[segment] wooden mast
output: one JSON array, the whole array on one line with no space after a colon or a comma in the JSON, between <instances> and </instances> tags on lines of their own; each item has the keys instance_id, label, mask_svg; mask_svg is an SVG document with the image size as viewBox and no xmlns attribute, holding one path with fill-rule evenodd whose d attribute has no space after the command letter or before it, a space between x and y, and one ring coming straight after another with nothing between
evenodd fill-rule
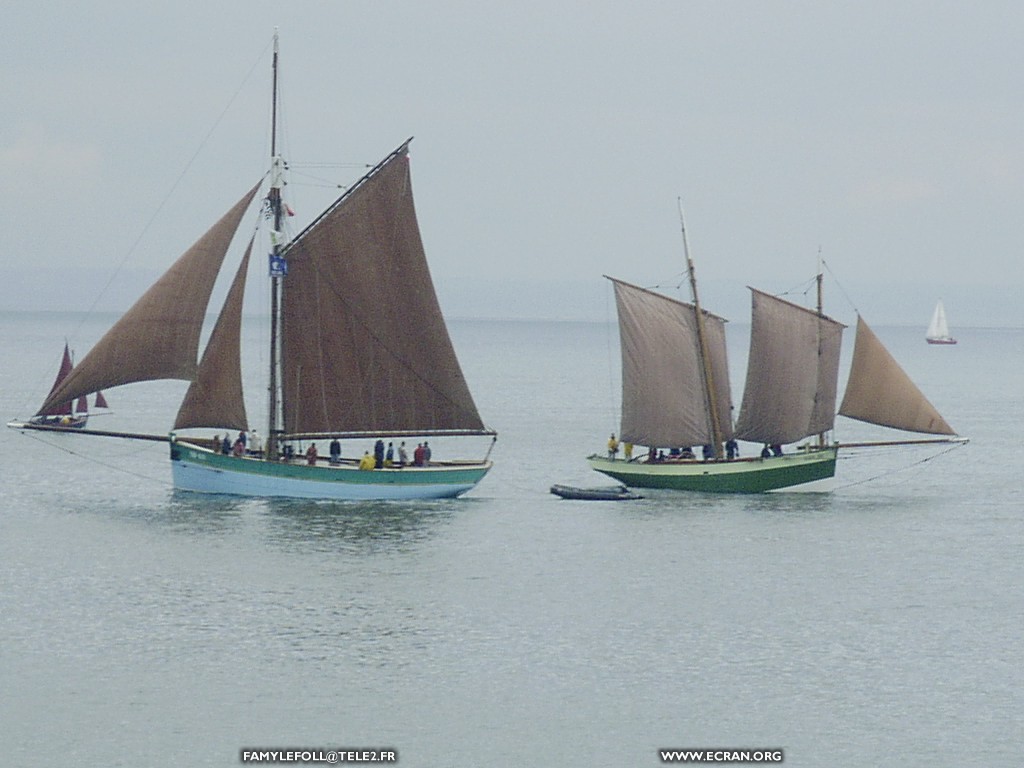
<instances>
[{"instance_id":1,"label":"wooden mast","mask_svg":"<svg viewBox=\"0 0 1024 768\"><path fill-rule=\"evenodd\" d=\"M695 267L689 251L682 206L680 199L679 204L679 211L684 250L695 312L697 330L706 396L710 412L710 422L712 433L712 444L715 457L719 459L723 458L722 431L720 422L716 392L705 327L704 318L699 299L695 274Z\"/></svg>"},{"instance_id":2,"label":"wooden mast","mask_svg":"<svg viewBox=\"0 0 1024 768\"><path fill-rule=\"evenodd\" d=\"M268 381L269 397L268 435L265 456L272 461L277 458L281 432L278 373L280 364L282 276L278 268L282 248L281 239L283 212L281 193L283 164L277 153L276 138L278 86L278 33L275 28L273 47L272 74L272 114L271 137L272 177L268 200L273 214L274 228L270 269L271 291L270 368Z\"/></svg>"},{"instance_id":3,"label":"wooden mast","mask_svg":"<svg viewBox=\"0 0 1024 768\"><path fill-rule=\"evenodd\" d=\"M823 273L821 255L819 247L818 260L818 268L816 278L817 298L816 305L819 318L824 317L823 306ZM818 448L824 448L826 444L826 434L823 432L818 434ZM821 324L819 319L818 329L819 343L819 356L821 347Z\"/></svg>"}]
</instances>

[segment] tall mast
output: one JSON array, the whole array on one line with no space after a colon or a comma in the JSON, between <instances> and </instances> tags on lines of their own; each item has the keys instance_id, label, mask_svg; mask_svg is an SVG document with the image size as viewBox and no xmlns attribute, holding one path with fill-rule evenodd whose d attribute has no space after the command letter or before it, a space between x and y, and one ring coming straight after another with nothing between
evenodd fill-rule
<instances>
[{"instance_id":1,"label":"tall mast","mask_svg":"<svg viewBox=\"0 0 1024 768\"><path fill-rule=\"evenodd\" d=\"M821 250L819 246L818 257L818 266L816 278L817 296L817 311L819 318L824 317L823 306L823 265L821 257ZM823 432L818 434L818 447L823 448L826 443L826 434ZM819 320L818 328L819 338L819 353L820 355L821 333L821 324Z\"/></svg>"},{"instance_id":2,"label":"tall mast","mask_svg":"<svg viewBox=\"0 0 1024 768\"><path fill-rule=\"evenodd\" d=\"M286 270L281 256L282 246L283 207L282 203L283 163L277 152L278 62L279 58L278 33L275 28L273 47L272 76L272 110L271 143L272 177L268 198L273 217L272 251L270 256L271 306L269 393L268 435L265 454L268 459L275 459L278 454L279 437L282 432L280 419L279 382L281 323L281 305L282 277Z\"/></svg>"},{"instance_id":3,"label":"tall mast","mask_svg":"<svg viewBox=\"0 0 1024 768\"><path fill-rule=\"evenodd\" d=\"M695 312L697 330L706 396L710 412L710 420L715 458L719 459L723 458L722 434L715 386L707 340L703 312L700 304L695 273L695 267L689 251L682 206L680 199L679 203L679 213L685 256Z\"/></svg>"}]
</instances>

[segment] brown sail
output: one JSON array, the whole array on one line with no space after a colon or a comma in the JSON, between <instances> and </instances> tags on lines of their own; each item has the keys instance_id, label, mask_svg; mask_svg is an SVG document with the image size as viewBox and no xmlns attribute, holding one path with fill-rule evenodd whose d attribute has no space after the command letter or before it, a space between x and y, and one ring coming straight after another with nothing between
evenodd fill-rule
<instances>
[{"instance_id":1,"label":"brown sail","mask_svg":"<svg viewBox=\"0 0 1024 768\"><path fill-rule=\"evenodd\" d=\"M192 379L196 371L200 333L211 293L226 252L242 217L258 189L257 184L204 235L133 305L80 362L57 390L51 393L42 407L42 411L85 394L127 383L160 379Z\"/></svg>"},{"instance_id":2,"label":"brown sail","mask_svg":"<svg viewBox=\"0 0 1024 768\"><path fill-rule=\"evenodd\" d=\"M807 436L825 432L833 428L842 331L845 326L823 315L752 288L752 318L750 348L744 394L736 427L736 438L771 444L793 443Z\"/></svg>"},{"instance_id":3,"label":"brown sail","mask_svg":"<svg viewBox=\"0 0 1024 768\"><path fill-rule=\"evenodd\" d=\"M73 369L73 364L69 347L66 341L63 353L62 360L58 373L52 386L50 392L51 397L57 391ZM72 403L70 399L62 402L57 402L49 408L44 407L35 415L40 416L54 416L71 415L72 411ZM50 402L49 398L46 402Z\"/></svg>"},{"instance_id":4,"label":"brown sail","mask_svg":"<svg viewBox=\"0 0 1024 768\"><path fill-rule=\"evenodd\" d=\"M195 378L188 389L179 409L174 426L174 430L198 427L222 427L243 431L249 428L244 402L240 358L241 336L241 322L246 278L253 242L251 238L205 349Z\"/></svg>"},{"instance_id":5,"label":"brown sail","mask_svg":"<svg viewBox=\"0 0 1024 768\"><path fill-rule=\"evenodd\" d=\"M621 439L635 444L656 447L676 447L710 444L713 440L694 306L609 277L614 285L619 321L622 362L622 396ZM704 318L712 373L724 440L731 436L731 404L723 318L704 312Z\"/></svg>"},{"instance_id":6,"label":"brown sail","mask_svg":"<svg viewBox=\"0 0 1024 768\"><path fill-rule=\"evenodd\" d=\"M454 351L432 283L415 212L406 142L342 196L324 215L298 236L285 253L289 272L283 280L282 387L285 432L294 434L407 431L423 433L442 431L485 432Z\"/></svg>"},{"instance_id":7,"label":"brown sail","mask_svg":"<svg viewBox=\"0 0 1024 768\"><path fill-rule=\"evenodd\" d=\"M863 319L858 316L857 331L849 378L839 414L873 424L909 431L942 435L956 435L954 431L906 374Z\"/></svg>"}]
</instances>

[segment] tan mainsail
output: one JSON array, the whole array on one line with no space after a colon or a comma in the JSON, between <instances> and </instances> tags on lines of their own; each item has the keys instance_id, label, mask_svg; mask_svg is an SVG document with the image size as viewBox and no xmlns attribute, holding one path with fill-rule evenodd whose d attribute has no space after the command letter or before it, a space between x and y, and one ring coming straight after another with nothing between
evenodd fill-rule
<instances>
[{"instance_id":1,"label":"tan mainsail","mask_svg":"<svg viewBox=\"0 0 1024 768\"><path fill-rule=\"evenodd\" d=\"M161 379L192 379L196 372L200 334L211 293L226 252L242 217L258 189L257 184L204 235L133 305L80 362L57 390L51 393L42 407L43 411L82 395L128 383Z\"/></svg>"},{"instance_id":2,"label":"tan mainsail","mask_svg":"<svg viewBox=\"0 0 1024 768\"><path fill-rule=\"evenodd\" d=\"M826 432L833 428L842 331L845 326L823 315L752 288L752 323L747 375L740 413L736 426L736 437L748 441L775 444L793 443L807 436Z\"/></svg>"},{"instance_id":3,"label":"tan mainsail","mask_svg":"<svg viewBox=\"0 0 1024 768\"><path fill-rule=\"evenodd\" d=\"M609 277L614 285L619 319L622 366L622 404L621 439L635 444L656 447L673 447L711 444L713 440L694 306ZM716 397L724 439L731 437L731 404L723 318L704 312L704 321Z\"/></svg>"},{"instance_id":4,"label":"tan mainsail","mask_svg":"<svg viewBox=\"0 0 1024 768\"><path fill-rule=\"evenodd\" d=\"M954 431L906 374L863 319L858 316L857 331L849 379L839 413L845 416L878 425L909 431L942 435L956 435Z\"/></svg>"},{"instance_id":5,"label":"tan mainsail","mask_svg":"<svg viewBox=\"0 0 1024 768\"><path fill-rule=\"evenodd\" d=\"M437 299L423 249L414 206L406 142L342 197L287 248L288 276L283 280L282 385L285 433L311 433L466 430L484 432L484 428L457 359Z\"/></svg>"},{"instance_id":6,"label":"tan mainsail","mask_svg":"<svg viewBox=\"0 0 1024 768\"><path fill-rule=\"evenodd\" d=\"M244 431L249 428L244 401L240 358L241 336L241 322L246 278L253 242L251 238L247 247L200 362L196 377L188 389L179 409L174 426L174 430L199 427L222 427Z\"/></svg>"}]
</instances>

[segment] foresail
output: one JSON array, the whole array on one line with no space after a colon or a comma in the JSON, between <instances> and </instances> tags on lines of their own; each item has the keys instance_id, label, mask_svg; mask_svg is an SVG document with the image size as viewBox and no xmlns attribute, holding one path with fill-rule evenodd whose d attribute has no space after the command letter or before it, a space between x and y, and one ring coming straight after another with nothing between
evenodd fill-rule
<instances>
[{"instance_id":1,"label":"foresail","mask_svg":"<svg viewBox=\"0 0 1024 768\"><path fill-rule=\"evenodd\" d=\"M63 382L73 370L73 365L69 345L65 343L61 364L57 375L50 391L51 396L58 390ZM36 414L42 416L55 416L70 415L72 412L72 404L71 399L63 402L58 402L48 408L44 407Z\"/></svg>"},{"instance_id":2,"label":"foresail","mask_svg":"<svg viewBox=\"0 0 1024 768\"><path fill-rule=\"evenodd\" d=\"M283 330L282 388L285 432L299 433L467 430L481 432L485 430L456 356L435 293L418 226L412 192L407 142L345 193L322 217L303 232L285 252L289 269L282 286Z\"/></svg>"},{"instance_id":3,"label":"foresail","mask_svg":"<svg viewBox=\"0 0 1024 768\"><path fill-rule=\"evenodd\" d=\"M752 288L752 322L747 374L740 414L736 426L736 438L770 444L786 444L833 429L839 362L843 325L825 316Z\"/></svg>"},{"instance_id":4,"label":"foresail","mask_svg":"<svg viewBox=\"0 0 1024 768\"><path fill-rule=\"evenodd\" d=\"M174 426L175 430L198 427L221 427L243 431L249 428L245 409L240 362L241 322L246 278L253 242L251 238L212 332L195 377L180 406Z\"/></svg>"},{"instance_id":5,"label":"foresail","mask_svg":"<svg viewBox=\"0 0 1024 768\"><path fill-rule=\"evenodd\" d=\"M621 440L641 445L667 448L711 444L713 440L694 306L609 277L614 285L619 321L622 364L622 403ZM731 404L723 318L705 312L704 323L723 437L731 437Z\"/></svg>"},{"instance_id":6,"label":"foresail","mask_svg":"<svg viewBox=\"0 0 1024 768\"><path fill-rule=\"evenodd\" d=\"M857 332L849 379L839 413L847 417L882 426L914 432L954 436L955 432L903 370L863 319L858 317Z\"/></svg>"},{"instance_id":7,"label":"foresail","mask_svg":"<svg viewBox=\"0 0 1024 768\"><path fill-rule=\"evenodd\" d=\"M196 370L200 333L211 293L226 252L242 217L258 189L258 183L174 264L121 318L79 363L57 391L51 393L43 406L43 410L85 394L132 382L162 379L192 379Z\"/></svg>"}]
</instances>

